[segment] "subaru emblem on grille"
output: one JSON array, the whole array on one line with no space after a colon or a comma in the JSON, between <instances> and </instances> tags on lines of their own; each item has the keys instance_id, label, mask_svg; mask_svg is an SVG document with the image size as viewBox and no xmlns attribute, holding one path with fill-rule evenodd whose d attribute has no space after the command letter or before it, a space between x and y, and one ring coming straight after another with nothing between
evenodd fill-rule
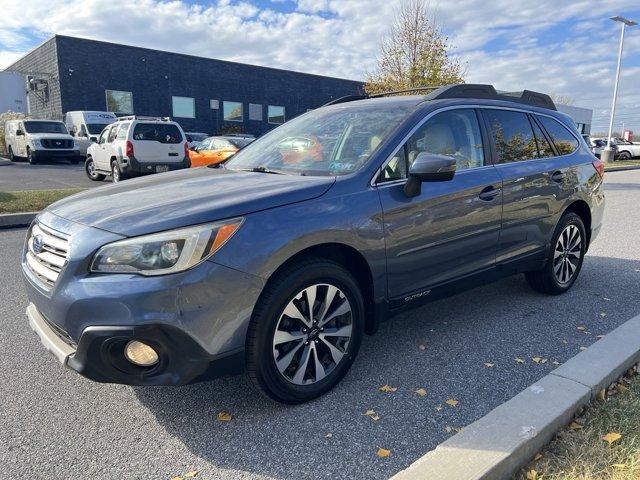
<instances>
[{"instance_id":1,"label":"subaru emblem on grille","mask_svg":"<svg viewBox=\"0 0 640 480\"><path fill-rule=\"evenodd\" d=\"M32 243L32 248L34 253L37 254L41 253L43 251L43 247L44 243L42 235L37 235L33 236Z\"/></svg>"},{"instance_id":2,"label":"subaru emblem on grille","mask_svg":"<svg viewBox=\"0 0 640 480\"><path fill-rule=\"evenodd\" d=\"M59 146L61 145L61 142L60 141L56 141L56 145Z\"/></svg>"}]
</instances>

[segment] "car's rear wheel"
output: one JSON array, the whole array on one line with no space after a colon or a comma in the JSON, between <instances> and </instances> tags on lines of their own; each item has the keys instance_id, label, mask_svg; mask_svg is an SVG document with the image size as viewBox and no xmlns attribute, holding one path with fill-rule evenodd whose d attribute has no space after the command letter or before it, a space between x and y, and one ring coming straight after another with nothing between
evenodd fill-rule
<instances>
[{"instance_id":1,"label":"car's rear wheel","mask_svg":"<svg viewBox=\"0 0 640 480\"><path fill-rule=\"evenodd\" d=\"M88 156L85 161L85 171L89 179L96 181L101 181L105 179L105 175L97 172L96 168L95 163L91 156Z\"/></svg>"},{"instance_id":2,"label":"car's rear wheel","mask_svg":"<svg viewBox=\"0 0 640 480\"><path fill-rule=\"evenodd\" d=\"M630 152L626 151L621 151L618 156L618 159L621 160L627 160L631 159L631 155Z\"/></svg>"},{"instance_id":3,"label":"car's rear wheel","mask_svg":"<svg viewBox=\"0 0 640 480\"><path fill-rule=\"evenodd\" d=\"M531 287L537 291L554 295L562 294L572 287L580 272L586 251L586 236L584 224L580 216L572 212L568 212L563 215L556 228L545 264L541 270L526 273L526 278Z\"/></svg>"},{"instance_id":4,"label":"car's rear wheel","mask_svg":"<svg viewBox=\"0 0 640 480\"><path fill-rule=\"evenodd\" d=\"M247 369L252 380L266 395L279 402L291 404L305 402L325 393L336 385L346 373L355 359L361 341L364 323L364 302L357 283L350 273L337 263L322 259L309 259L296 264L282 272L269 282L255 308L247 336L246 348L247 356Z\"/></svg>"},{"instance_id":5,"label":"car's rear wheel","mask_svg":"<svg viewBox=\"0 0 640 480\"><path fill-rule=\"evenodd\" d=\"M113 183L117 183L121 181L122 179L122 174L116 160L111 161L111 173L112 181Z\"/></svg>"}]
</instances>

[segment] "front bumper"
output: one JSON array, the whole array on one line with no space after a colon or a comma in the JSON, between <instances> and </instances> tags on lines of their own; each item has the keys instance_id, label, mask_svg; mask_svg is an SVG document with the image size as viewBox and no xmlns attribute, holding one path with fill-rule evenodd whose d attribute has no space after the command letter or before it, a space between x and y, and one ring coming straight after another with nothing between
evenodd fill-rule
<instances>
[{"instance_id":1,"label":"front bumper","mask_svg":"<svg viewBox=\"0 0 640 480\"><path fill-rule=\"evenodd\" d=\"M23 254L22 270L30 306L28 312L30 323L45 345L66 366L93 380L138 385L177 385L237 372L244 361L243 351L248 326L254 306L264 286L264 280L208 260L185 272L155 277L147 277L131 274L95 274L88 271L91 259L100 246L123 238L115 234L71 222L45 211L35 220L69 237L69 256L54 285L45 289L32 274ZM128 368L131 364L122 365L124 344L133 339L155 345L163 360L154 371L142 371Z\"/></svg>"},{"instance_id":2,"label":"front bumper","mask_svg":"<svg viewBox=\"0 0 640 480\"><path fill-rule=\"evenodd\" d=\"M240 349L217 356L208 354L197 342L178 329L160 325L148 325L137 327L105 326L88 327L83 331L77 346L66 333L47 320L32 303L26 308L30 326L39 337L42 344L50 352L65 366L94 381L105 383L118 383L132 385L180 385L242 372L244 368L244 350ZM144 342L154 348L159 356L159 362L155 365L147 368L139 367L128 362L124 356L124 348L128 342L135 339Z\"/></svg>"},{"instance_id":3,"label":"front bumper","mask_svg":"<svg viewBox=\"0 0 640 480\"><path fill-rule=\"evenodd\" d=\"M80 150L57 150L53 149L47 150L41 150L37 149L32 151L32 156L37 160L81 160Z\"/></svg>"}]
</instances>

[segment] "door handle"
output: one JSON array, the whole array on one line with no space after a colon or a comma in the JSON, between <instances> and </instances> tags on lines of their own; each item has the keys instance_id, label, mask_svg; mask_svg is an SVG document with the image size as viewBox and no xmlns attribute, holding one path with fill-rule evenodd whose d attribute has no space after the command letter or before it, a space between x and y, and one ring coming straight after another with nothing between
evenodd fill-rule
<instances>
[{"instance_id":1,"label":"door handle","mask_svg":"<svg viewBox=\"0 0 640 480\"><path fill-rule=\"evenodd\" d=\"M491 185L486 187L480 192L479 197L481 200L490 201L494 199L496 197L501 194L501 189L499 188L495 188L495 187Z\"/></svg>"},{"instance_id":2,"label":"door handle","mask_svg":"<svg viewBox=\"0 0 640 480\"><path fill-rule=\"evenodd\" d=\"M565 174L561 171L556 171L552 173L550 177L552 181L559 183L560 183L564 180L565 176Z\"/></svg>"}]
</instances>

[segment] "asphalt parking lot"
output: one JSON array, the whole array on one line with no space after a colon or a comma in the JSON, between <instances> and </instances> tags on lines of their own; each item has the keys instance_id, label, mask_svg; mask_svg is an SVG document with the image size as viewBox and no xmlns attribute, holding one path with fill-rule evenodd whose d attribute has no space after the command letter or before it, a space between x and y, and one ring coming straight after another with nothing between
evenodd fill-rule
<instances>
[{"instance_id":1,"label":"asphalt parking lot","mask_svg":"<svg viewBox=\"0 0 640 480\"><path fill-rule=\"evenodd\" d=\"M204 479L291 478L388 478L461 428L485 414L562 363L640 311L640 210L640 171L607 173L607 203L604 229L589 252L581 276L572 290L561 297L546 297L530 290L522 277L514 277L409 311L383 324L377 335L366 338L354 367L337 388L318 400L295 407L279 405L260 396L245 375L184 387L133 387L93 383L63 369L43 347L28 326L24 312L27 302L22 287L19 260L25 229L0 231L0 263L4 280L0 343L0 463L4 476L15 478L169 478L196 469ZM216 417L221 410L233 414L231 422L219 422ZM376 457L378 446L392 451L389 458ZM385 383L398 389L391 394L378 391ZM362 414L371 408L381 417L378 421ZM450 398L460 402L454 408L445 403ZM413 392L421 387L428 391L424 397ZM548 360L536 364L533 356Z\"/></svg>"},{"instance_id":2,"label":"asphalt parking lot","mask_svg":"<svg viewBox=\"0 0 640 480\"><path fill-rule=\"evenodd\" d=\"M0 191L5 192L27 190L38 190L72 188L90 188L106 184L108 181L96 182L89 180L85 173L83 164L72 165L67 162L53 162L31 165L25 161L10 162L7 158L0 157Z\"/></svg>"}]
</instances>

